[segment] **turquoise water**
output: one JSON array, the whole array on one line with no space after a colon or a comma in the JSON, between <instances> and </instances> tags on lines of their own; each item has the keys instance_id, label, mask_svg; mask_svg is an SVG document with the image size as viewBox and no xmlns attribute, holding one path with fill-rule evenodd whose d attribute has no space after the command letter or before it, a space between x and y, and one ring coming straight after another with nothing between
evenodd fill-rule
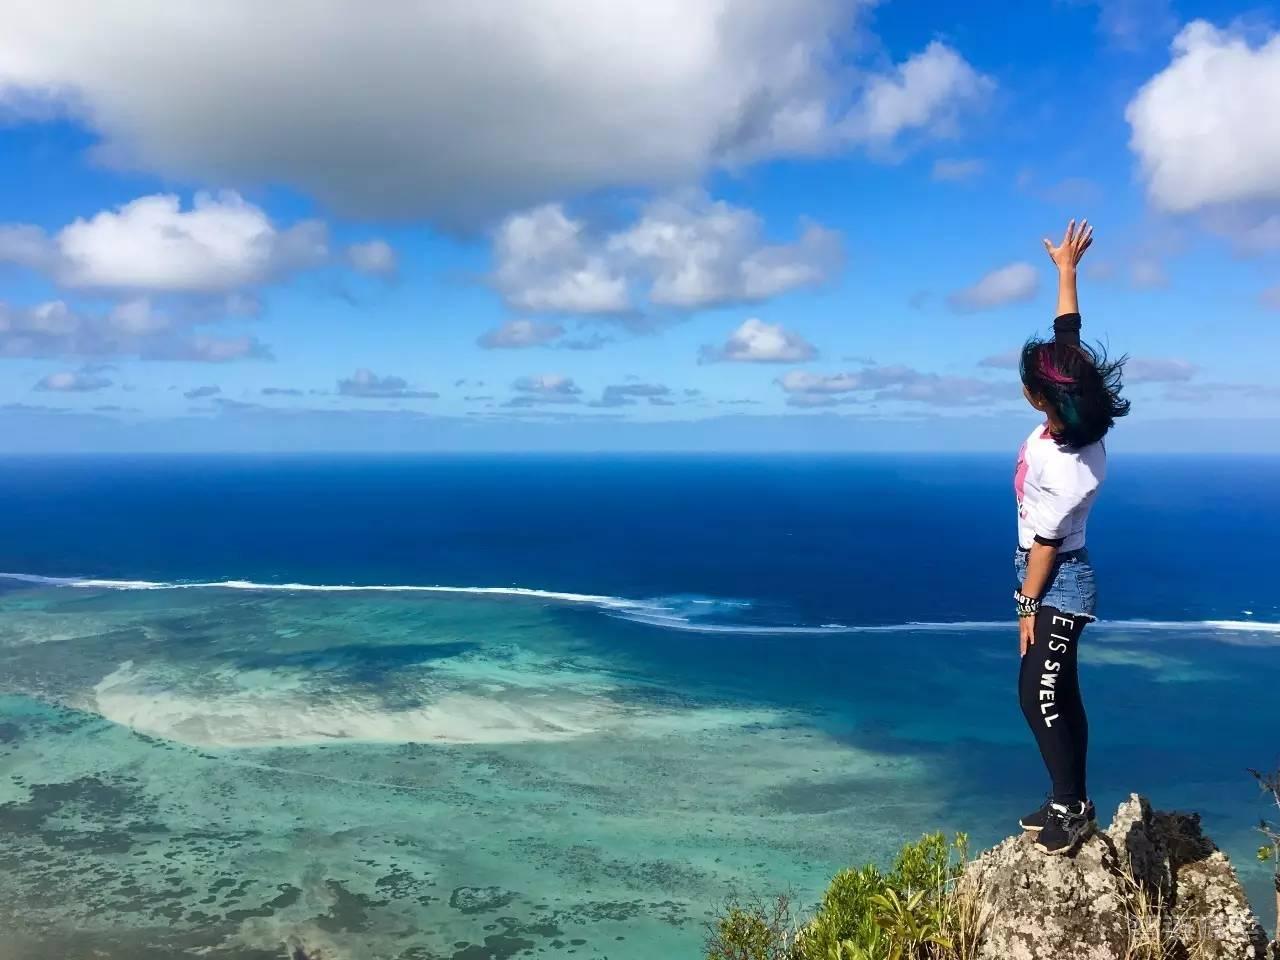
<instances>
[{"instance_id":1,"label":"turquoise water","mask_svg":"<svg viewBox=\"0 0 1280 960\"><path fill-rule=\"evenodd\" d=\"M6 876L0 923L14 935L0 951L3 957L161 957L185 948L218 957L276 957L291 940L348 958L696 957L711 913L727 895L789 889L809 903L834 871L850 863L886 859L903 839L939 827L972 830L977 842L994 842L1026 802L1035 764L1007 693L1010 630L1003 625L802 635L677 631L607 602L457 594L122 589L9 582L0 602L0 867ZM1246 677L1275 656L1276 633L1261 629L1131 627L1099 628L1086 671L1091 687L1141 688L1154 711L1231 684L1239 711L1264 708L1270 690ZM1170 769L1168 748L1137 756L1121 744L1142 737L1143 710L1102 710L1099 776L1205 810L1212 833L1240 858L1257 798L1195 725L1221 708L1207 701L1182 711L1184 757ZM989 670L948 662L945 652L959 644ZM1249 736L1225 753L1247 755L1257 746ZM1256 867L1248 876L1255 891L1266 882Z\"/></svg>"},{"instance_id":2,"label":"turquoise water","mask_svg":"<svg viewBox=\"0 0 1280 960\"><path fill-rule=\"evenodd\" d=\"M650 458L66 458L6 459L0 475L0 572L0 627L0 960L155 960L180 956L258 960L302 942L333 960L481 960L510 957L635 959L699 957L706 923L726 897L789 891L808 905L842 866L886 859L904 842L932 829L968 830L977 848L1002 840L1046 789L1046 777L1016 701L1016 632L1011 618L1012 457ZM1104 816L1132 790L1203 815L1207 832L1232 856L1269 923L1272 898L1252 827L1267 810L1245 770L1280 760L1280 605L1271 564L1280 546L1280 459L1117 458L1089 530L1104 618L1082 641L1082 679L1091 722L1091 792Z\"/></svg>"}]
</instances>

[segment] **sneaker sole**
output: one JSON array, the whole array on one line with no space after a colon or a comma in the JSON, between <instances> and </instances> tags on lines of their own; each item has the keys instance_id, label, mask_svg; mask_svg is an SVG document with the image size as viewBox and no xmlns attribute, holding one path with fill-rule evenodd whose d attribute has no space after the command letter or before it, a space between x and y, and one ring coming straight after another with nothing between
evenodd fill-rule
<instances>
[{"instance_id":1,"label":"sneaker sole","mask_svg":"<svg viewBox=\"0 0 1280 960\"><path fill-rule=\"evenodd\" d=\"M1077 839L1067 846L1056 850L1052 850L1042 845L1038 840L1035 844L1036 849L1047 855L1052 856L1068 855L1078 850L1082 844L1094 834L1096 828L1094 823L1090 821Z\"/></svg>"},{"instance_id":2,"label":"sneaker sole","mask_svg":"<svg viewBox=\"0 0 1280 960\"><path fill-rule=\"evenodd\" d=\"M1040 833L1043 829L1043 825L1029 825L1019 821L1019 825L1023 831L1030 833Z\"/></svg>"}]
</instances>

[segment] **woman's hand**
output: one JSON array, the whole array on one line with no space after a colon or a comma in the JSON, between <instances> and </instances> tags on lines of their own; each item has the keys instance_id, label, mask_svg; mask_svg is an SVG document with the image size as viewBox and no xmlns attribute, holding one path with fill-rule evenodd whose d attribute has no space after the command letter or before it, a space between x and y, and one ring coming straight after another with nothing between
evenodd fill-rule
<instances>
[{"instance_id":1,"label":"woman's hand","mask_svg":"<svg viewBox=\"0 0 1280 960\"><path fill-rule=\"evenodd\" d=\"M1077 228L1074 218L1069 223L1061 243L1056 248L1046 236L1043 241L1046 251L1060 271L1073 271L1092 242L1093 229L1086 220L1082 220Z\"/></svg>"},{"instance_id":2,"label":"woman's hand","mask_svg":"<svg viewBox=\"0 0 1280 960\"><path fill-rule=\"evenodd\" d=\"M1025 657L1030 647L1033 646L1035 641L1034 637L1035 617L1019 617L1020 647L1021 656Z\"/></svg>"}]
</instances>

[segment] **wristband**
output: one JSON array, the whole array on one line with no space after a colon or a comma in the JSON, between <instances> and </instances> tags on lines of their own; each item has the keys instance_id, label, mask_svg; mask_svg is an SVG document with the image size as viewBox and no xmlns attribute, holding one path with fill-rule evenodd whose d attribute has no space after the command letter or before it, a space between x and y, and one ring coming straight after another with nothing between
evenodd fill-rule
<instances>
[{"instance_id":1,"label":"wristband","mask_svg":"<svg viewBox=\"0 0 1280 960\"><path fill-rule=\"evenodd\" d=\"M1035 617L1039 611L1042 602L1038 599L1026 596L1018 589L1014 594L1015 601L1019 618L1026 618Z\"/></svg>"}]
</instances>

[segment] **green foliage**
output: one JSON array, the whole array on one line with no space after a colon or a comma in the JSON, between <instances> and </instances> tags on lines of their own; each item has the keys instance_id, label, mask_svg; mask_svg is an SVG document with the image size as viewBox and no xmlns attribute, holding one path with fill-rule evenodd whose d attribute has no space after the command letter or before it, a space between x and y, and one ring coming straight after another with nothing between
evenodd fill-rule
<instances>
[{"instance_id":1,"label":"green foliage","mask_svg":"<svg viewBox=\"0 0 1280 960\"><path fill-rule=\"evenodd\" d=\"M953 905L948 890L962 869L967 853L967 837L960 835L951 843L939 832L902 847L886 875L871 865L843 871L832 880L811 922L805 927L795 946L792 960L907 960L938 955L952 946L948 933Z\"/></svg>"},{"instance_id":2,"label":"green foliage","mask_svg":"<svg viewBox=\"0 0 1280 960\"><path fill-rule=\"evenodd\" d=\"M747 903L731 900L715 923L707 943L707 960L793 960L789 898L781 896L770 902L752 901Z\"/></svg>"}]
</instances>

